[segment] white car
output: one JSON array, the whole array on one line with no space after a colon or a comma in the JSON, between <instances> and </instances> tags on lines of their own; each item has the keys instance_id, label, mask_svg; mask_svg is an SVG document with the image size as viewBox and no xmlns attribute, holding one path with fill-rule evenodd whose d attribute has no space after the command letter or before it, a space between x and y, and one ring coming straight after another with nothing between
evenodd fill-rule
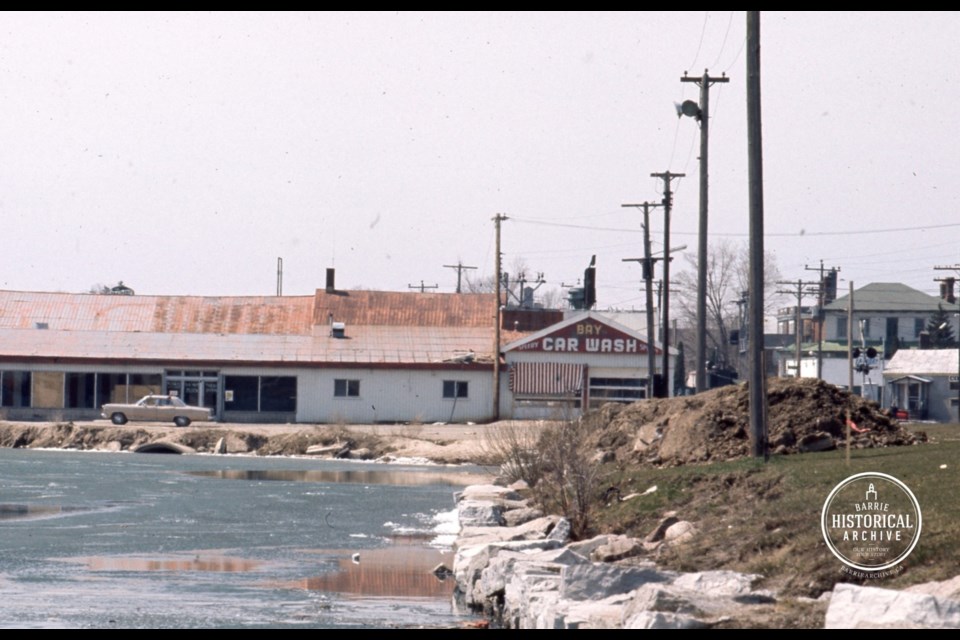
<instances>
[{"instance_id":1,"label":"white car","mask_svg":"<svg viewBox=\"0 0 960 640\"><path fill-rule=\"evenodd\" d=\"M172 422L179 427L186 427L193 421L210 421L210 412L208 408L191 406L184 403L179 397L167 395L147 395L134 404L125 404L109 403L102 406L102 417L110 419L115 425L122 425L131 420L137 421Z\"/></svg>"}]
</instances>

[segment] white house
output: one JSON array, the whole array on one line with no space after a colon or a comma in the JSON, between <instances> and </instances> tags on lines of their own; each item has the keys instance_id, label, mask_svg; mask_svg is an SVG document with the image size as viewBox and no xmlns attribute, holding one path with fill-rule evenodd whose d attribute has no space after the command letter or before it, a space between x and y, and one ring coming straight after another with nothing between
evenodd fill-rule
<instances>
[{"instance_id":1,"label":"white house","mask_svg":"<svg viewBox=\"0 0 960 640\"><path fill-rule=\"evenodd\" d=\"M883 378L887 389L885 406L894 406L907 411L911 419L930 420L941 422L960 422L957 411L960 402L958 378L960 374L960 352L956 349L941 349L911 350L901 349L895 354L884 372Z\"/></svg>"}]
</instances>

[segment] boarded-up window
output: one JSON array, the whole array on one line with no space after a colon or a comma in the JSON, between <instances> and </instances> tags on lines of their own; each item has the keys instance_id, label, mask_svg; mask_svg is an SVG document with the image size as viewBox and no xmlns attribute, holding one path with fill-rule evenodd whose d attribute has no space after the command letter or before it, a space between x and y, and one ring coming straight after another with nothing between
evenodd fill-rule
<instances>
[{"instance_id":1,"label":"boarded-up window","mask_svg":"<svg viewBox=\"0 0 960 640\"><path fill-rule=\"evenodd\" d=\"M129 402L134 402L146 395L161 394L162 378L160 374L129 374Z\"/></svg>"},{"instance_id":2,"label":"boarded-up window","mask_svg":"<svg viewBox=\"0 0 960 640\"><path fill-rule=\"evenodd\" d=\"M61 372L33 372L33 407L38 408L64 408L64 374Z\"/></svg>"}]
</instances>

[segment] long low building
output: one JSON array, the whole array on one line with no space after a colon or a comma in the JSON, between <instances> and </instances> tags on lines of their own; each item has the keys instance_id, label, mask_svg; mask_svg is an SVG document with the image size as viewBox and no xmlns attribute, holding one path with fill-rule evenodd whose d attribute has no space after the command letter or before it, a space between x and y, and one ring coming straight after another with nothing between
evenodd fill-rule
<instances>
[{"instance_id":1,"label":"long low building","mask_svg":"<svg viewBox=\"0 0 960 640\"><path fill-rule=\"evenodd\" d=\"M134 402L148 393L176 394L189 404L209 407L216 421L276 423L481 422L498 417L494 409L494 363L500 364L499 417L553 417L558 406L579 410L600 396L616 401L632 401L646 396L646 338L593 312L564 320L559 312L531 311L522 323L514 313L500 337L506 349L495 348L495 297L491 294L456 294L338 290L331 285L310 296L242 297L147 296L0 291L0 418L15 420L85 420L99 417L99 408L107 402ZM528 338L553 346L552 332L575 331L578 322L596 325L596 349L557 351L530 349ZM531 392L530 375L543 377L558 363L568 364L563 385L549 384Z\"/></svg>"}]
</instances>

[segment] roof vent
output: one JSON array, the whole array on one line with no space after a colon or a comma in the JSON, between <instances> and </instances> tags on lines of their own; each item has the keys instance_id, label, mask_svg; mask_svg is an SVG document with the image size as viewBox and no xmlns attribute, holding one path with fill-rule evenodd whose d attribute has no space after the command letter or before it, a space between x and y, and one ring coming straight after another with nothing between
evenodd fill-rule
<instances>
[{"instance_id":1,"label":"roof vent","mask_svg":"<svg viewBox=\"0 0 960 640\"><path fill-rule=\"evenodd\" d=\"M345 338L345 331L346 327L344 322L333 322L331 325L331 335L332 337L341 339Z\"/></svg>"}]
</instances>

